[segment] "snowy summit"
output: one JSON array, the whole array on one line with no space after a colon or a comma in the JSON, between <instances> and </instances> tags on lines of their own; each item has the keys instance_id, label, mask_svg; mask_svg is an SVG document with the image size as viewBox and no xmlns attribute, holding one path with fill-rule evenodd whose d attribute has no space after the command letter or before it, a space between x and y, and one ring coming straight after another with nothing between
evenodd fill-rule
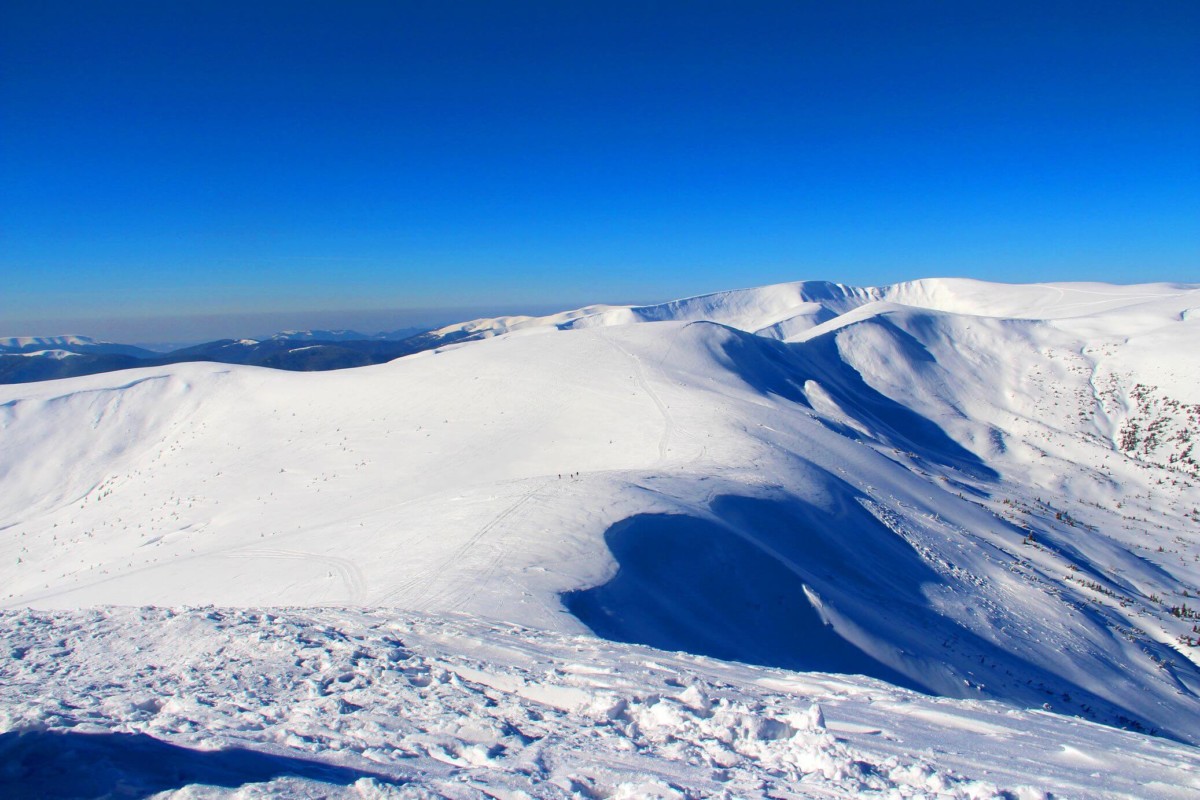
<instances>
[{"instance_id":1,"label":"snowy summit","mask_svg":"<svg viewBox=\"0 0 1200 800\"><path fill-rule=\"evenodd\" d=\"M206 796L256 787L272 795L374 797L1196 797L1200 786L1200 374L1200 285L1008 284L934 279L872 288L809 281L727 292L651 306L591 306L555 315L474 320L426 334L431 349L384 364L312 374L198 361L140 368L0 387L0 657L0 786L6 796ZM45 351L55 341L9 343Z\"/></svg>"}]
</instances>

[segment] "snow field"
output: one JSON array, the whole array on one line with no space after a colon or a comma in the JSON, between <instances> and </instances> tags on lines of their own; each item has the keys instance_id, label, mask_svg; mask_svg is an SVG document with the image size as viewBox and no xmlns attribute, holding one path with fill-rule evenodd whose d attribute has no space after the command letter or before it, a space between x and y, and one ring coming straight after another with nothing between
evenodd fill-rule
<instances>
[{"instance_id":1,"label":"snow field","mask_svg":"<svg viewBox=\"0 0 1200 800\"><path fill-rule=\"evenodd\" d=\"M1193 748L1054 715L977 702L938 700L872 681L758 668L463 617L344 609L246 609L194 608L3 613L0 624L10 651L0 664L3 729L25 731L0 735L0 785L9 797L31 797L117 781L130 790L170 791L183 786L143 765L109 775L121 749L147 746L136 734L188 749L184 770L221 776L224 763L260 779L240 785L239 796L483 797L702 797L1183 798L1200 789L1200 757ZM75 754L74 769L46 770L44 738ZM230 755L238 748L284 760L253 766ZM187 797L221 793L194 785Z\"/></svg>"}]
</instances>

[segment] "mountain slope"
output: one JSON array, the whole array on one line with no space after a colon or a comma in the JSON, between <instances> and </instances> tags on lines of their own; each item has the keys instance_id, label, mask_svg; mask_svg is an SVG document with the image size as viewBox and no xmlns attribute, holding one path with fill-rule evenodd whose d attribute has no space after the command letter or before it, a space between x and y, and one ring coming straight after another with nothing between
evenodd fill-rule
<instances>
[{"instance_id":1,"label":"mountain slope","mask_svg":"<svg viewBox=\"0 0 1200 800\"><path fill-rule=\"evenodd\" d=\"M1180 610L1197 591L1197 486L1185 454L1194 434L1195 367L1176 354L1196 338L1197 289L1186 287L1011 287L925 280L879 290L799 283L700 298L645 310L586 309L546 319L458 326L459 343L383 365L321 374L293 374L207 364L177 365L4 389L0 396L0 558L6 606L69 607L94 604L361 605L470 613L547 630L581 633L787 668L853 671L951 697L1001 699L1196 742L1200 684L1189 612Z\"/></svg>"}]
</instances>

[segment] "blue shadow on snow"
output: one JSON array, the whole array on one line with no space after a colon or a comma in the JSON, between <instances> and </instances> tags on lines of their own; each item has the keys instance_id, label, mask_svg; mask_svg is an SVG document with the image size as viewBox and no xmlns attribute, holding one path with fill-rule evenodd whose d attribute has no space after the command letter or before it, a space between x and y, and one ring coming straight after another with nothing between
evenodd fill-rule
<instances>
[{"instance_id":1,"label":"blue shadow on snow","mask_svg":"<svg viewBox=\"0 0 1200 800\"><path fill-rule=\"evenodd\" d=\"M908 542L865 509L855 488L827 474L820 507L790 495L770 499L725 495L712 499L709 515L639 514L611 525L604 537L619 569L606 584L561 594L564 607L601 638L789 670L860 674L926 693L960 697L990 697L1033 708L1052 700L1056 708L1111 724L1148 730L1155 727L1136 713L1087 690L1068 675L1049 673L940 612L930 601L930 589L946 582ZM987 683L986 693L963 689L966 677ZM1177 731L1157 730L1159 734L1186 741Z\"/></svg>"},{"instance_id":2,"label":"blue shadow on snow","mask_svg":"<svg viewBox=\"0 0 1200 800\"><path fill-rule=\"evenodd\" d=\"M991 481L999 476L980 457L954 440L935 422L871 387L857 370L845 361L839 351L835 336L829 334L796 344L782 343L729 328L729 338L720 345L730 369L762 395L774 395L807 407L812 407L801 388L809 379L818 382L834 397L845 412L881 439L940 465L951 467L977 479ZM913 336L885 319L877 322L884 334L891 337L897 350L905 354L910 364L931 366L937 363L931 353ZM822 419L825 425L850 439L859 439L859 434L850 428Z\"/></svg>"},{"instance_id":3,"label":"blue shadow on snow","mask_svg":"<svg viewBox=\"0 0 1200 800\"><path fill-rule=\"evenodd\" d=\"M196 784L230 789L287 776L347 787L362 778L372 778L388 785L402 783L393 777L332 765L313 760L275 755L239 748L203 751L170 744L144 734L118 733L79 733L71 731L16 731L0 734L0 796L10 800L65 800L69 798L126 798L134 800Z\"/></svg>"}]
</instances>

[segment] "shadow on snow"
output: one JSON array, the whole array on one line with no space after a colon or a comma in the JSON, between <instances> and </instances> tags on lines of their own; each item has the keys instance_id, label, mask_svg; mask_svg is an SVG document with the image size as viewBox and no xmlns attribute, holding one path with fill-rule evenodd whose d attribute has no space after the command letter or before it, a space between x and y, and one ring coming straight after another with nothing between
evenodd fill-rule
<instances>
[{"instance_id":1,"label":"shadow on snow","mask_svg":"<svg viewBox=\"0 0 1200 800\"><path fill-rule=\"evenodd\" d=\"M796 344L776 342L726 327L727 336L719 345L727 367L762 395L774 395L807 407L812 407L802 387L810 380L818 382L834 397L845 412L881 441L915 454L927 461L951 468L977 480L992 481L999 476L980 457L957 442L938 424L872 387L856 369L844 360L834 335L829 334ZM874 320L876 325L915 370L934 368L937 363L932 354L913 336L886 320ZM822 424L852 440L862 438L856 430L821 417ZM691 323L698 326L715 323Z\"/></svg>"},{"instance_id":2,"label":"shadow on snow","mask_svg":"<svg viewBox=\"0 0 1200 800\"><path fill-rule=\"evenodd\" d=\"M933 606L931 589L946 583L907 541L864 509L857 490L828 474L819 506L791 495L768 499L726 495L713 499L709 515L641 514L621 521L608 528L604 538L619 567L606 584L562 594L563 606L598 635L606 639L790 670L860 674L923 692L954 697L990 697L1034 708L1049 702L1056 708L1111 724L1147 730L1155 727L1132 711L1088 691L1065 675L1054 674L978 634ZM1159 730L1159 734L1179 738L1178 733Z\"/></svg>"},{"instance_id":3,"label":"shadow on snow","mask_svg":"<svg viewBox=\"0 0 1200 800\"><path fill-rule=\"evenodd\" d=\"M101 797L142 798L193 784L232 788L288 776L329 784L348 786L363 778L372 778L387 784L399 783L395 778L305 759L275 755L238 748L204 751L173 745L144 734L17 731L0 734L0 795L11 800L59 800Z\"/></svg>"}]
</instances>

